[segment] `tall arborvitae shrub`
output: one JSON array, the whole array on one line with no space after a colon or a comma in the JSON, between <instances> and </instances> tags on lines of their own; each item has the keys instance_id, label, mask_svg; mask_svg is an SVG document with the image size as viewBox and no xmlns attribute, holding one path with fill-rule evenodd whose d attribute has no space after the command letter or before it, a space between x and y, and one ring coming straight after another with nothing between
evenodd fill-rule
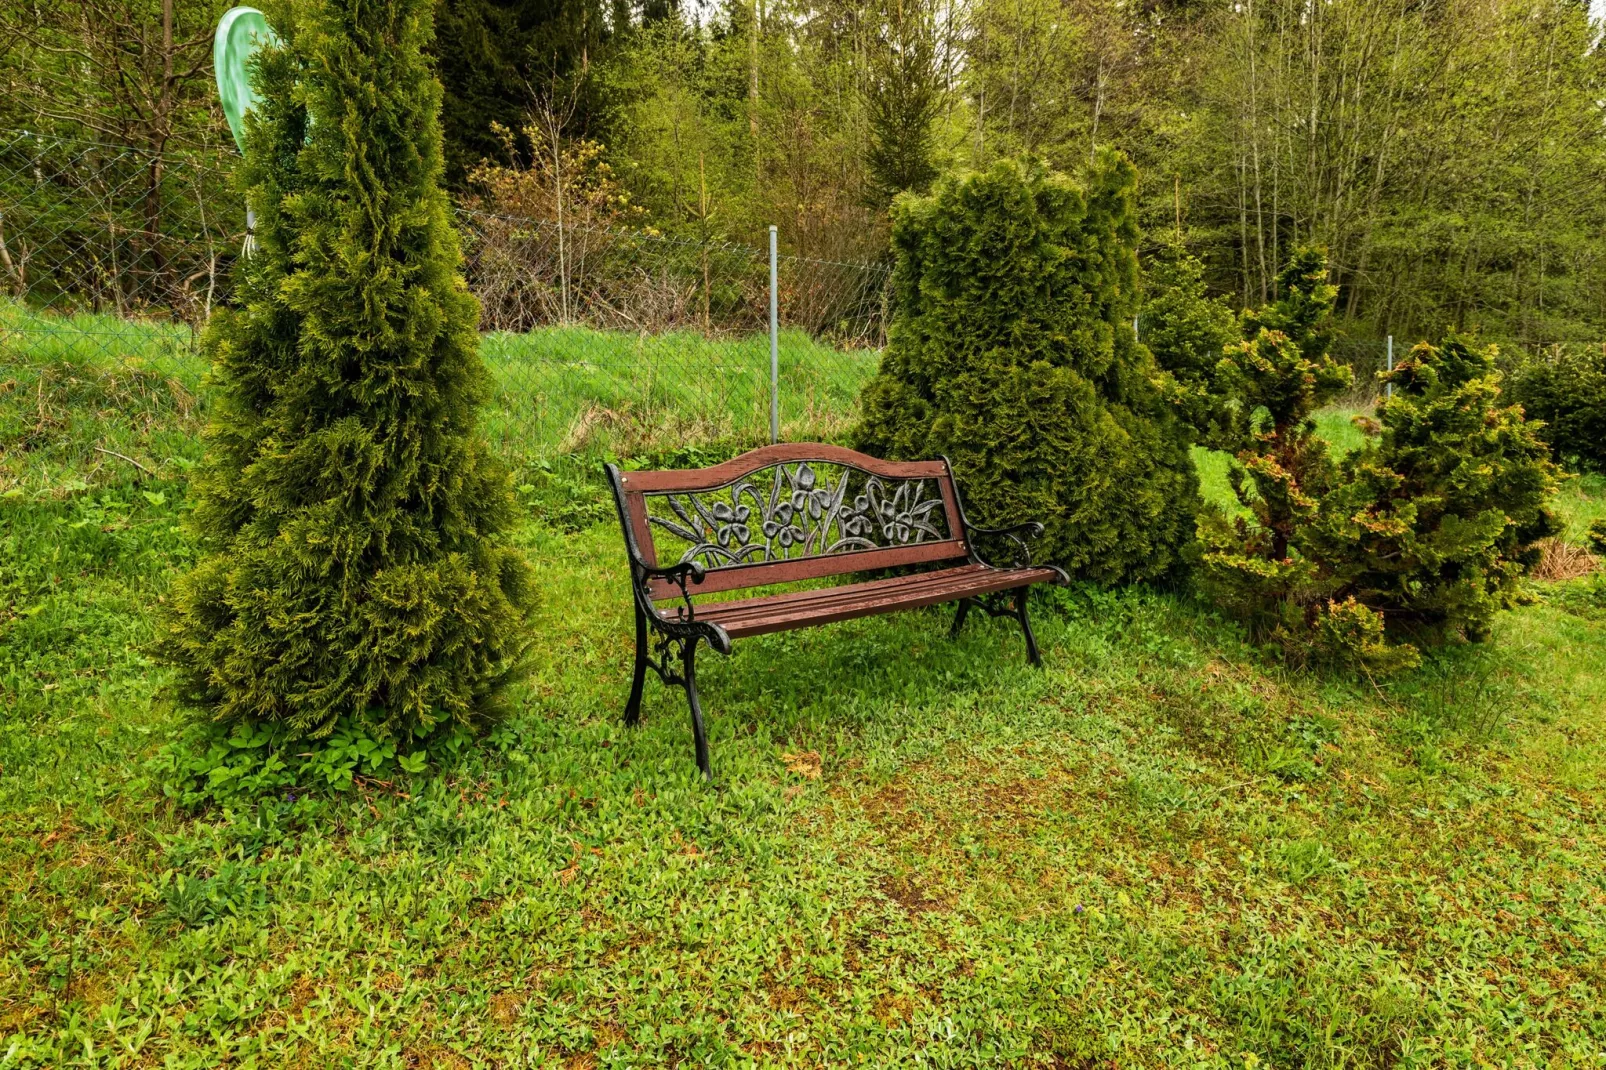
<instances>
[{"instance_id":1,"label":"tall arborvitae shrub","mask_svg":"<svg viewBox=\"0 0 1606 1070\"><path fill-rule=\"evenodd\" d=\"M239 266L239 307L218 313L206 334L215 405L193 518L205 556L176 587L164 646L182 672L188 698L221 722L277 723L298 737L326 734L342 719L377 737L423 737L445 724L474 725L492 712L499 687L518 659L531 597L527 563L501 539L514 514L509 480L474 429L489 380L478 355L477 304L458 275L459 249L441 187L440 88L422 56L430 34L430 0L315 0L299 8L299 25L280 24L291 44L262 56L259 77L265 103L249 124L240 185L257 214L259 250Z\"/></svg>"},{"instance_id":2,"label":"tall arborvitae shrub","mask_svg":"<svg viewBox=\"0 0 1606 1070\"><path fill-rule=\"evenodd\" d=\"M1300 535L1300 552L1320 563L1334 592L1380 613L1392 637L1435 643L1448 637L1485 638L1495 612L1514 603L1519 579L1540 557L1535 542L1560 530L1547 505L1557 486L1557 470L1521 409L1504 401L1493 348L1480 350L1453 336L1438 346L1423 343L1382 379L1395 390L1377 406L1374 437L1343 461L1340 477L1322 503L1319 519Z\"/></svg>"},{"instance_id":3,"label":"tall arborvitae shrub","mask_svg":"<svg viewBox=\"0 0 1606 1070\"><path fill-rule=\"evenodd\" d=\"M1192 428L1197 442L1226 449L1240 441L1244 414L1230 404L1230 398L1216 380L1225 349L1240 340L1239 318L1224 298L1208 296L1202 263L1177 242L1164 243L1145 260L1144 297L1139 316L1141 342L1149 348L1160 368L1170 374L1176 385L1172 397L1183 422Z\"/></svg>"},{"instance_id":4,"label":"tall arborvitae shrub","mask_svg":"<svg viewBox=\"0 0 1606 1070\"><path fill-rule=\"evenodd\" d=\"M1106 152L1079 184L1036 163L1000 162L985 172L944 179L929 197L902 196L893 207L893 242L897 258L895 314L880 372L864 389L858 445L872 453L903 459L948 455L954 464L973 520L991 525L1041 519L1046 525L1043 555L1087 577L1108 581L1159 576L1175 568L1192 534L1197 489L1184 429L1161 397L1162 373L1133 335L1132 320L1137 304L1135 170L1123 156Z\"/></svg>"}]
</instances>

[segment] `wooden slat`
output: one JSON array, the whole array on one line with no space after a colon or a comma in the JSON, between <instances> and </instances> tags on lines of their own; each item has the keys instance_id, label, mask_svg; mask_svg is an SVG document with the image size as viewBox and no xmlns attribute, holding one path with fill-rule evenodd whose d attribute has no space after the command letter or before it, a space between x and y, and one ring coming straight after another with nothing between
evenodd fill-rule
<instances>
[{"instance_id":1,"label":"wooden slat","mask_svg":"<svg viewBox=\"0 0 1606 1070\"><path fill-rule=\"evenodd\" d=\"M823 578L857 572L960 559L966 555L961 540L951 539L906 546L724 567L709 570L701 585L687 584L691 594L709 594L809 579ZM681 598L679 586L660 579L649 580L652 597L659 601Z\"/></svg>"},{"instance_id":2,"label":"wooden slat","mask_svg":"<svg viewBox=\"0 0 1606 1070\"><path fill-rule=\"evenodd\" d=\"M654 537L650 528L644 494L634 491L625 491L626 509L635 541L645 563L650 566L657 566L657 558Z\"/></svg>"},{"instance_id":3,"label":"wooden slat","mask_svg":"<svg viewBox=\"0 0 1606 1070\"><path fill-rule=\"evenodd\" d=\"M776 464L810 461L843 465L860 469L874 475L896 479L939 478L947 471L942 461L890 462L838 446L820 443L781 443L758 448L710 468L689 470L631 471L621 473L622 485L629 491L648 493L699 491L716 489Z\"/></svg>"},{"instance_id":4,"label":"wooden slat","mask_svg":"<svg viewBox=\"0 0 1606 1070\"><path fill-rule=\"evenodd\" d=\"M819 608L839 602L849 602L884 591L914 592L927 587L938 588L962 582L966 579L996 571L982 564L967 564L956 567L921 573L891 577L838 587L822 588L722 602L698 604L699 617L708 612L721 622L769 615L779 608Z\"/></svg>"},{"instance_id":5,"label":"wooden slat","mask_svg":"<svg viewBox=\"0 0 1606 1070\"><path fill-rule=\"evenodd\" d=\"M985 566L967 565L956 568L841 587L699 606L696 618L720 623L733 638L774 632L942 603L1054 580L1057 574L1047 569L993 569Z\"/></svg>"}]
</instances>

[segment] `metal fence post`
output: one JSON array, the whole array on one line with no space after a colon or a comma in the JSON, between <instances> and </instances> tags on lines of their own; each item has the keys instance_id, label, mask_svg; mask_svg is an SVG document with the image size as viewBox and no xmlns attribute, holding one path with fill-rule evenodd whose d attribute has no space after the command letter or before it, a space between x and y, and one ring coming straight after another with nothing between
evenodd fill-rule
<instances>
[{"instance_id":1,"label":"metal fence post","mask_svg":"<svg viewBox=\"0 0 1606 1070\"><path fill-rule=\"evenodd\" d=\"M777 227L773 224L769 228L769 304L771 393L770 422L771 442L779 442L779 379L778 356L778 310Z\"/></svg>"},{"instance_id":2,"label":"metal fence post","mask_svg":"<svg viewBox=\"0 0 1606 1070\"><path fill-rule=\"evenodd\" d=\"M1387 354L1386 359L1388 372L1392 372L1394 366L1393 351L1393 338L1391 334L1387 338ZM1385 394L1386 398L1392 398L1393 384L1390 382L1385 384Z\"/></svg>"}]
</instances>

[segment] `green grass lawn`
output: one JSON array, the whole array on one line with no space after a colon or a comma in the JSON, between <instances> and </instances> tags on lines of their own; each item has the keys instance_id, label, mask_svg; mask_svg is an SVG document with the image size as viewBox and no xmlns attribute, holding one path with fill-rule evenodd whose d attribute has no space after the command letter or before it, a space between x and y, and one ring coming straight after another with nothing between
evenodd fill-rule
<instances>
[{"instance_id":1,"label":"green grass lawn","mask_svg":"<svg viewBox=\"0 0 1606 1070\"><path fill-rule=\"evenodd\" d=\"M1390 683L1286 670L1244 646L1236 629L1187 596L1144 589L1051 593L1036 604L1047 670L1031 670L1013 627L981 618L951 642L943 609L748 640L701 672L719 787L697 780L683 698L650 679L642 727L619 724L630 664L629 605L617 532L582 508L553 524L544 498L519 531L544 589L531 674L515 691L515 714L487 743L424 775L189 815L168 802L147 763L181 723L148 656L151 610L186 561L184 473L198 455L169 378L75 372L38 390L15 369L0 379L0 865L0 1066L945 1066L1170 1067L1597 1066L1606 1055L1606 607L1585 581L1535 588L1535 603L1500 617L1494 642L1449 650ZM1576 481L1567 490L1573 523L1606 506L1602 483Z\"/></svg>"},{"instance_id":2,"label":"green grass lawn","mask_svg":"<svg viewBox=\"0 0 1606 1070\"><path fill-rule=\"evenodd\" d=\"M662 441L717 443L767 441L770 424L771 371L768 335L709 339L694 331L642 336L577 326L546 328L522 334L484 334L482 350L492 381L492 400L485 410L484 429L494 448L517 465L569 456L630 455ZM67 422L90 422L91 429L125 437L130 424L150 415L149 398L172 392L191 402L198 397L205 367L187 327L91 314L64 316L37 313L0 297L0 389L36 396L38 413L8 405L7 419L34 420L56 408ZM777 357L783 439L833 438L844 432L862 386L878 367L879 352L836 350L799 331L780 333ZM52 474L31 456L25 477L20 459L11 457L0 474L47 486ZM60 451L63 443L85 446L71 428L53 427L39 443ZM17 435L18 427L5 427L0 434Z\"/></svg>"}]
</instances>

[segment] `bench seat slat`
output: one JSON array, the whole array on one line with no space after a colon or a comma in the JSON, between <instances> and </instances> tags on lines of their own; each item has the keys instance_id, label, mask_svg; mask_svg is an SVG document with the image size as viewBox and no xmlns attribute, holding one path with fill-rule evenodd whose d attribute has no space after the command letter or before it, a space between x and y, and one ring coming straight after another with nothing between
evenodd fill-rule
<instances>
[{"instance_id":1,"label":"bench seat slat","mask_svg":"<svg viewBox=\"0 0 1606 1070\"><path fill-rule=\"evenodd\" d=\"M1050 582L1057 576L1052 569L1000 569L978 564L969 564L949 569L864 582L851 585L733 601L701 604L696 609L696 619L720 624L732 638L767 633L943 603L965 597L974 597L1042 582Z\"/></svg>"},{"instance_id":2,"label":"bench seat slat","mask_svg":"<svg viewBox=\"0 0 1606 1070\"><path fill-rule=\"evenodd\" d=\"M708 594L910 565L929 564L965 558L966 550L963 540L947 539L905 546L740 565L729 565L709 570L703 581L688 588L691 594ZM650 589L655 600L679 600L682 594L678 586L665 580L649 580Z\"/></svg>"}]
</instances>

